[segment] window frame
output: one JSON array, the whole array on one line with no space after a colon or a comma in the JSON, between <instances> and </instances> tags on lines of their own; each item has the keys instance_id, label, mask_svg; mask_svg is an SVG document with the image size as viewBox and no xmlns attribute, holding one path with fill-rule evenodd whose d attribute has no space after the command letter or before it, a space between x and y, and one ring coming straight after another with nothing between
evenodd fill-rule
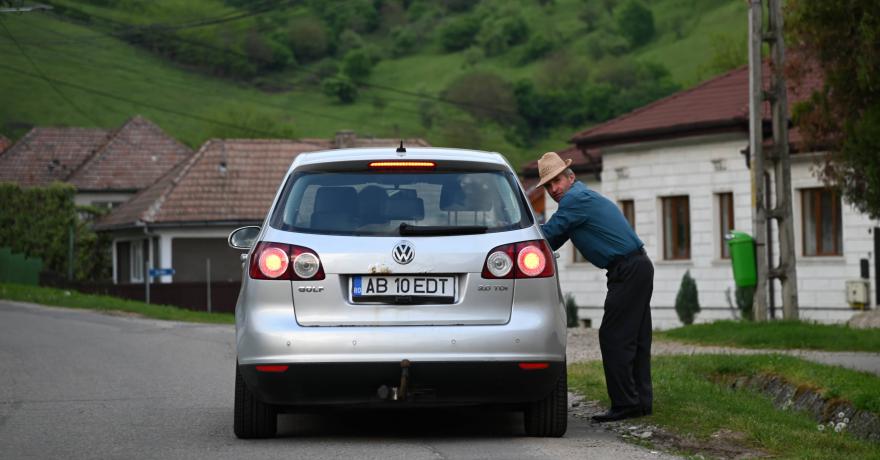
<instances>
[{"instance_id":1,"label":"window frame","mask_svg":"<svg viewBox=\"0 0 880 460\"><path fill-rule=\"evenodd\" d=\"M144 240L131 240L129 259L130 269L130 282L143 282L145 273L144 272L145 269L144 265L145 261L144 256Z\"/></svg>"},{"instance_id":2,"label":"window frame","mask_svg":"<svg viewBox=\"0 0 880 460\"><path fill-rule=\"evenodd\" d=\"M720 251L719 252L719 258L723 260L730 260L730 255L729 248L727 244L726 236L730 233L731 230L735 229L734 196L733 192L720 192L716 193L718 208L718 239ZM727 202L727 214L726 218L729 225L727 229L724 228L725 216L725 202Z\"/></svg>"},{"instance_id":3,"label":"window frame","mask_svg":"<svg viewBox=\"0 0 880 460\"><path fill-rule=\"evenodd\" d=\"M634 231L636 227L635 214L635 205L633 199L625 199L619 201L618 205L623 215Z\"/></svg>"},{"instance_id":4,"label":"window frame","mask_svg":"<svg viewBox=\"0 0 880 460\"><path fill-rule=\"evenodd\" d=\"M691 246L692 246L690 215L689 195L677 195L661 197L662 232L663 240L663 259L673 261L691 260L692 254ZM679 222L678 220L679 212L671 212L678 209L681 204L683 204L686 217L685 228L685 238L684 255L678 256L682 248L678 247L679 233ZM671 219L669 227L672 231L672 235L667 235L667 222ZM674 246L669 248L669 241ZM667 214L667 206L670 212Z\"/></svg>"},{"instance_id":5,"label":"window frame","mask_svg":"<svg viewBox=\"0 0 880 460\"><path fill-rule=\"evenodd\" d=\"M801 223L802 255L806 257L838 257L843 255L842 220L842 211L839 193L834 189L827 187L813 187L800 189L801 207ZM831 226L833 234L832 241L834 247L827 251L823 241L824 223L825 216L822 210L822 198L825 193L830 193L831 201ZM810 210L815 220L813 224L815 249L814 253L808 253L808 220L810 216ZM811 199L812 210L808 209L808 194Z\"/></svg>"}]
</instances>

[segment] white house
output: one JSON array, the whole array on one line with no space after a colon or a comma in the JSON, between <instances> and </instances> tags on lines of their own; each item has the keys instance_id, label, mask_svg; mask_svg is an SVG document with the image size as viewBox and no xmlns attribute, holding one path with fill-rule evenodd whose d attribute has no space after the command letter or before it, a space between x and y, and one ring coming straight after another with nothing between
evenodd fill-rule
<instances>
[{"instance_id":1,"label":"white house","mask_svg":"<svg viewBox=\"0 0 880 460\"><path fill-rule=\"evenodd\" d=\"M681 325L673 307L683 274L688 270L696 281L702 311L697 317L697 323L735 317L734 284L724 236L733 228L752 234L751 180L744 153L748 145L748 69L741 68L576 134L570 141L583 151L601 151L602 170L600 184L588 179L585 183L619 204L634 226L656 268L652 312L655 329ZM796 128L790 134L793 150L791 170L800 318L824 322L844 322L855 313L847 301L846 281L860 279L864 265L877 268L876 255L880 248L880 221L873 221L841 201L834 191L825 187L813 174L813 166L822 153L800 152L800 137ZM559 265L562 290L575 295L580 318L597 327L601 321L605 291L605 272L584 261L569 244L560 249ZM877 269L868 277L869 306L876 307ZM775 283L775 317L782 318L780 287ZM803 97L810 88L790 92L790 101ZM546 210L548 217L556 208L548 195Z\"/></svg>"},{"instance_id":2,"label":"white house","mask_svg":"<svg viewBox=\"0 0 880 460\"><path fill-rule=\"evenodd\" d=\"M240 252L227 245L227 236L233 230L244 225L261 225L281 181L296 156L304 152L347 147L396 147L400 139L359 138L349 131L339 132L333 140L325 139L282 140L258 139L209 140L189 159L179 164L170 172L101 219L96 226L97 230L109 233L113 242L113 279L116 284L144 283L146 267L174 269L173 275L165 275L153 281L162 283L197 282L239 282L241 277ZM408 139L403 144L413 146L428 146L422 139Z\"/></svg>"}]
</instances>

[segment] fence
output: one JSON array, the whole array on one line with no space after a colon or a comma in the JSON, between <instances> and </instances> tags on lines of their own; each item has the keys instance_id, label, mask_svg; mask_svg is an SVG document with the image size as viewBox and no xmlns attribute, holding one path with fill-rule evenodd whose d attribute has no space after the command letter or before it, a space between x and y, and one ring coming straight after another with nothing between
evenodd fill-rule
<instances>
[{"instance_id":1,"label":"fence","mask_svg":"<svg viewBox=\"0 0 880 460\"><path fill-rule=\"evenodd\" d=\"M39 281L39 275L43 266L42 260L38 258L30 258L18 253L14 253L8 248L0 248L0 282L13 283L32 285L37 285Z\"/></svg>"},{"instance_id":2,"label":"fence","mask_svg":"<svg viewBox=\"0 0 880 460\"><path fill-rule=\"evenodd\" d=\"M201 282L179 282L181 283L155 284L150 284L150 303L171 305L196 311L207 311L208 300L207 283ZM110 284L78 283L68 286L82 292L100 294L140 301L145 301L145 284ZM212 312L234 312L241 284L240 282L211 282L211 288L210 299Z\"/></svg>"}]
</instances>

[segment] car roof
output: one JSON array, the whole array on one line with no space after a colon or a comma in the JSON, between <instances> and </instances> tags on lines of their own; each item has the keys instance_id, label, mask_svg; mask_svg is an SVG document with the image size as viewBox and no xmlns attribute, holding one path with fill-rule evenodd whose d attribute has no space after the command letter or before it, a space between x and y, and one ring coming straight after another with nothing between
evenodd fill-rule
<instances>
[{"instance_id":1,"label":"car roof","mask_svg":"<svg viewBox=\"0 0 880 460\"><path fill-rule=\"evenodd\" d=\"M345 161L372 160L405 160L468 161L497 164L510 166L509 162L500 153L466 149L444 148L407 148L405 152L398 153L394 147L386 148L362 148L338 149L304 153L297 156L290 169L305 165Z\"/></svg>"}]
</instances>

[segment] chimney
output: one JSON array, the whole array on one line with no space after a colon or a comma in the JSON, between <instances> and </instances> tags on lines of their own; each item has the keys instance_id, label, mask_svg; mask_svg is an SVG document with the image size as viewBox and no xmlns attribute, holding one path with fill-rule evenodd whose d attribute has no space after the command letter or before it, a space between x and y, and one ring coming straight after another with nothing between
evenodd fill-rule
<instances>
[{"instance_id":1,"label":"chimney","mask_svg":"<svg viewBox=\"0 0 880 460\"><path fill-rule=\"evenodd\" d=\"M344 130L336 132L334 142L335 148L350 148L355 147L357 137L354 131L348 130Z\"/></svg>"}]
</instances>

